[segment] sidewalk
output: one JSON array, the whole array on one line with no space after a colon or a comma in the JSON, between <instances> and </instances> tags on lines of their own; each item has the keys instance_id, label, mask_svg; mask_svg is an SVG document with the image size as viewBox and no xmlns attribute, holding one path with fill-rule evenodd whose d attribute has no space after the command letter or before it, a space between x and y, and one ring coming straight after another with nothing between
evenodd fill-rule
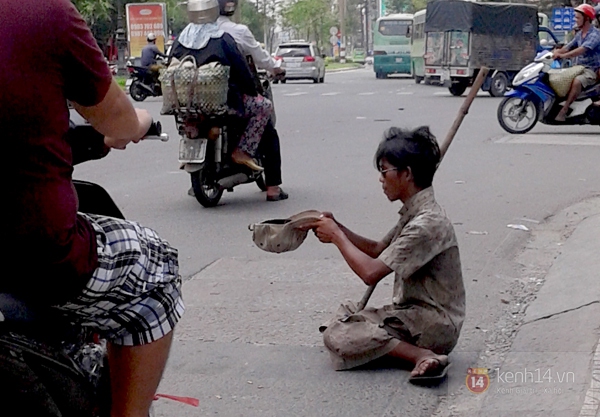
<instances>
[{"instance_id":1,"label":"sidewalk","mask_svg":"<svg viewBox=\"0 0 600 417\"><path fill-rule=\"evenodd\" d=\"M502 292L504 306L498 320L492 328L487 327L486 345L477 352L453 351L450 356L454 366L449 373L446 392L432 417L512 417L516 416L539 417L600 417L600 196L596 195L567 207L540 223L534 230L525 248L513 261L519 267L515 274L514 285Z\"/></svg>"},{"instance_id":2,"label":"sidewalk","mask_svg":"<svg viewBox=\"0 0 600 417\"><path fill-rule=\"evenodd\" d=\"M600 254L600 214L595 214L582 221L564 244L561 253L554 262L546 277L544 284L526 311L524 321L501 367L490 371L490 388L481 404L481 411L487 416L503 416L526 415L530 417L571 417L600 416Z\"/></svg>"}]
</instances>

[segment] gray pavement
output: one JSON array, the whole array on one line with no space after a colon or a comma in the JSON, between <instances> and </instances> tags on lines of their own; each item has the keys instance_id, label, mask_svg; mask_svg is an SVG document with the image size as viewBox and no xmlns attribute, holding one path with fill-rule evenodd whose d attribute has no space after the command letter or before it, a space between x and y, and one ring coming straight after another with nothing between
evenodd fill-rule
<instances>
[{"instance_id":1,"label":"gray pavement","mask_svg":"<svg viewBox=\"0 0 600 417\"><path fill-rule=\"evenodd\" d=\"M334 259L309 261L286 259L275 255L269 260L224 258L210 265L185 284L187 312L178 329L170 363L159 391L200 398L199 409L164 399L156 405L156 416L187 416L210 415L237 416L486 416L499 417L516 415L570 417L597 416L600 396L600 286L598 282L600 266L600 198L594 198L567 209L536 227L528 248L521 256L521 262L531 261L538 252L557 253L546 275L522 276L533 283L532 302L527 306L518 295L507 301L507 312L513 317L520 316L508 349L499 357L492 355L477 357L477 352L457 351L450 355L454 365L445 384L436 388L421 388L410 385L401 365L384 362L356 371L336 372L332 370L317 328L337 307L332 301L355 297L363 290L344 263ZM468 368L487 368L489 385L481 394L470 393L465 384ZM377 292L372 303L382 303L386 296ZM519 303L526 305L526 309L519 309Z\"/></svg>"},{"instance_id":2,"label":"gray pavement","mask_svg":"<svg viewBox=\"0 0 600 417\"><path fill-rule=\"evenodd\" d=\"M597 126L556 127L539 125L525 136L506 135L495 118L499 100L479 93L435 179L436 196L454 223L460 245L467 296L467 316L458 345L452 355L453 367L447 384L434 390L407 385L408 372L390 363L359 371L333 372L316 327L346 298L357 300L365 290L331 245L321 245L311 236L293 253L275 255L262 252L252 244L247 224L269 218L285 217L305 209L331 210L347 227L372 238L382 237L397 220L398 205L391 205L382 196L371 157L384 129L392 125L415 127L425 123L442 139L464 99L451 96L445 88L419 85L401 76L377 81L371 68L328 75L324 84L293 82L274 86L283 156L284 186L291 199L269 204L254 185L242 186L225 195L219 207L208 210L186 195L190 178L177 167L177 139L172 118L160 118L173 140L167 143L142 143L102 160L76 167L76 177L96 181L107 188L128 216L154 228L179 249L188 311L176 334L173 352L160 392L200 398L199 409L161 399L157 404L159 415L288 416L379 416L486 415L495 408L506 415L534 415L544 404L526 405L509 395L493 399L494 384L483 394L474 395L464 385L469 366L519 372L517 365L547 370L542 358L532 356L529 364L524 352L552 352L547 357L573 361L573 368L554 368L560 372L574 372L575 383L570 389L585 402L585 376L582 368L590 339L581 331L573 343L586 352L558 347L584 322L593 285L578 299L573 288L559 299L541 298L553 285L552 270L570 249L577 226L600 211L593 197L600 195L600 137ZM577 412L576 396L562 394L551 401L557 412ZM375 306L389 301L391 282L382 281L371 302ZM533 334L527 339L529 328L544 333L547 322L555 325L550 347L540 345L549 338ZM149 99L140 105L158 117L161 99ZM533 321L525 316L554 303L557 308L539 313L550 318ZM524 224L530 231L509 229L507 224ZM571 318L569 327L558 321Z\"/></svg>"}]
</instances>

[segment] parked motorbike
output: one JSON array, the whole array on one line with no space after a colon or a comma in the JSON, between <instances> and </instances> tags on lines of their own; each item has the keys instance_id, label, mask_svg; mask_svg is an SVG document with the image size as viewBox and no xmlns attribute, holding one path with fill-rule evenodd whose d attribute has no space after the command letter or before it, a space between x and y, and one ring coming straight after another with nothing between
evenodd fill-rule
<instances>
[{"instance_id":1,"label":"parked motorbike","mask_svg":"<svg viewBox=\"0 0 600 417\"><path fill-rule=\"evenodd\" d=\"M105 343L90 331L74 323L58 310L34 305L12 294L0 293L0 401L3 405L2 415L8 417L26 416L47 417L108 417L110 413L110 390ZM105 157L109 150L104 144L104 137L87 124L71 127L68 136L73 152L73 160L75 164ZM79 201L79 211L119 218L125 218L107 192L100 186L89 182L74 181ZM146 139L168 140L168 135L162 134L160 123L154 123Z\"/></svg>"},{"instance_id":2,"label":"parked motorbike","mask_svg":"<svg viewBox=\"0 0 600 417\"><path fill-rule=\"evenodd\" d=\"M498 108L497 115L499 123L505 131L514 134L522 134L529 131L540 121L545 124L552 125L600 125L600 107L592 103L600 101L600 83L585 89L571 106L565 122L559 122L555 120L564 103L564 99L559 98L549 83L549 71L561 71L551 69L554 61L552 52L544 51L538 54L533 62L522 69L515 77L513 81L513 89L506 93Z\"/></svg>"},{"instance_id":3,"label":"parked motorbike","mask_svg":"<svg viewBox=\"0 0 600 417\"><path fill-rule=\"evenodd\" d=\"M185 110L175 115L178 131L181 136L179 151L179 161L183 169L190 174L193 194L199 203L204 207L213 207L218 204L225 190L233 192L234 187L242 184L255 183L262 192L267 189L263 172L254 171L244 165L234 163L231 158L231 154L237 145L246 125L246 120L228 114L222 115L207 115L196 112L190 109ZM251 67L256 75L257 88L263 95L273 101L273 97L268 74L264 71L257 71L250 60ZM270 118L273 128L276 121L274 109ZM262 164L263 156L258 154L255 158L260 166Z\"/></svg>"},{"instance_id":4,"label":"parked motorbike","mask_svg":"<svg viewBox=\"0 0 600 417\"><path fill-rule=\"evenodd\" d=\"M162 90L160 82L158 80L158 72L146 67L136 66L128 63L127 68L130 74L129 92L132 99L139 102L143 101L149 96L155 97L162 96Z\"/></svg>"}]
</instances>

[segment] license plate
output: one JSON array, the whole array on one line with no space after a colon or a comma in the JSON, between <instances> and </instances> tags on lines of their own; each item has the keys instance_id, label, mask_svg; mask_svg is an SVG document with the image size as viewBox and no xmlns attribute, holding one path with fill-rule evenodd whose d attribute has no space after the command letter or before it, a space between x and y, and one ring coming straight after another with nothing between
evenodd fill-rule
<instances>
[{"instance_id":1,"label":"license plate","mask_svg":"<svg viewBox=\"0 0 600 417\"><path fill-rule=\"evenodd\" d=\"M179 151L179 163L203 163L205 160L208 139L193 139L181 138L180 142Z\"/></svg>"},{"instance_id":2,"label":"license plate","mask_svg":"<svg viewBox=\"0 0 600 417\"><path fill-rule=\"evenodd\" d=\"M133 81L134 80L130 78L126 80L126 82L125 87L128 88L130 87Z\"/></svg>"},{"instance_id":3,"label":"license plate","mask_svg":"<svg viewBox=\"0 0 600 417\"><path fill-rule=\"evenodd\" d=\"M290 63L286 63L286 68L298 68L302 65L299 63L292 62Z\"/></svg>"},{"instance_id":4,"label":"license plate","mask_svg":"<svg viewBox=\"0 0 600 417\"><path fill-rule=\"evenodd\" d=\"M445 69L443 69L440 75L440 81L443 82L447 80L450 80L450 74L449 70Z\"/></svg>"},{"instance_id":5,"label":"license plate","mask_svg":"<svg viewBox=\"0 0 600 417\"><path fill-rule=\"evenodd\" d=\"M400 58L395 58L395 62L397 63L401 63L403 62L403 58L399 57Z\"/></svg>"}]
</instances>

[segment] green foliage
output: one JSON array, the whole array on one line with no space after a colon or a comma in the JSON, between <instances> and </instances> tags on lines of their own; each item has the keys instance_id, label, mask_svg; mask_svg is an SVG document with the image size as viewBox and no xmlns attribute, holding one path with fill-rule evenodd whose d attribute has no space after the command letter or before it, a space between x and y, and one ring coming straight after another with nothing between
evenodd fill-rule
<instances>
[{"instance_id":1,"label":"green foliage","mask_svg":"<svg viewBox=\"0 0 600 417\"><path fill-rule=\"evenodd\" d=\"M258 9L256 4L251 2L247 0L241 0L239 4L240 16L240 23L245 24L250 30L254 35L257 40L261 41L264 37L264 16Z\"/></svg>"},{"instance_id":2,"label":"green foliage","mask_svg":"<svg viewBox=\"0 0 600 417\"><path fill-rule=\"evenodd\" d=\"M413 13L417 11L425 8L429 0L385 0L386 8L389 13Z\"/></svg>"},{"instance_id":3,"label":"green foliage","mask_svg":"<svg viewBox=\"0 0 600 417\"><path fill-rule=\"evenodd\" d=\"M337 17L332 14L331 0L297 0L284 6L282 11L283 27L294 30L299 36L308 40L312 40L316 41L317 45L322 46L328 35L329 28L339 23Z\"/></svg>"}]
</instances>

